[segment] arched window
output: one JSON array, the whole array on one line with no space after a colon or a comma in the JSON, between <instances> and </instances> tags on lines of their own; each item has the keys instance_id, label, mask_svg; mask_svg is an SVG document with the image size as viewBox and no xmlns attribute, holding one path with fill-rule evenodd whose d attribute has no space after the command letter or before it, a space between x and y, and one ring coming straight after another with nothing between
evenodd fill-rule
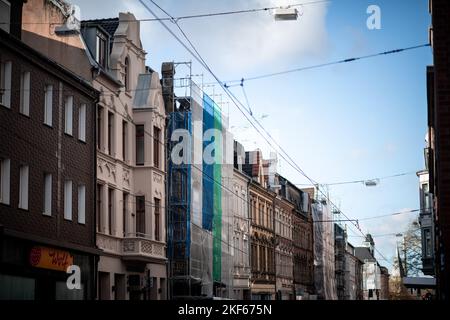
<instances>
[{"instance_id":1,"label":"arched window","mask_svg":"<svg viewBox=\"0 0 450 320\"><path fill-rule=\"evenodd\" d=\"M130 90L130 86L129 79L130 79L129 75L130 69L129 63L129 59L127 56L125 59L124 66L125 64L124 71L125 74L124 78L125 90L128 92Z\"/></svg>"}]
</instances>

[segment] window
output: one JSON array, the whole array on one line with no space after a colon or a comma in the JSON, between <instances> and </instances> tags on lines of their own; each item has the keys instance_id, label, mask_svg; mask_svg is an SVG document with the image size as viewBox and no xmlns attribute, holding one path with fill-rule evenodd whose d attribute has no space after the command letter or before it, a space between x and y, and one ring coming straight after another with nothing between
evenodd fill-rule
<instances>
[{"instance_id":1,"label":"window","mask_svg":"<svg viewBox=\"0 0 450 320\"><path fill-rule=\"evenodd\" d=\"M86 212L86 186L81 184L81 185L78 186L78 223L83 224L85 224Z\"/></svg>"},{"instance_id":2,"label":"window","mask_svg":"<svg viewBox=\"0 0 450 320\"><path fill-rule=\"evenodd\" d=\"M161 130L159 128L155 127L154 126L153 137L153 159L154 165L156 168L160 168L160 134Z\"/></svg>"},{"instance_id":3,"label":"window","mask_svg":"<svg viewBox=\"0 0 450 320\"><path fill-rule=\"evenodd\" d=\"M10 30L10 22L11 6L10 2L5 0L0 0L0 22L2 22L0 25L0 29L2 29L9 34Z\"/></svg>"},{"instance_id":4,"label":"window","mask_svg":"<svg viewBox=\"0 0 450 320\"><path fill-rule=\"evenodd\" d=\"M96 45L96 61L104 68L108 67L107 66L107 39L105 35L99 31L97 32Z\"/></svg>"},{"instance_id":5,"label":"window","mask_svg":"<svg viewBox=\"0 0 450 320\"><path fill-rule=\"evenodd\" d=\"M128 57L125 58L124 67L124 78L125 90L128 92L130 89L130 85L129 81L130 79L129 74L130 70L129 59Z\"/></svg>"},{"instance_id":6,"label":"window","mask_svg":"<svg viewBox=\"0 0 450 320\"><path fill-rule=\"evenodd\" d=\"M126 237L127 233L127 216L128 198L129 194L124 192L123 195L123 205L122 209L123 221L123 236Z\"/></svg>"},{"instance_id":7,"label":"window","mask_svg":"<svg viewBox=\"0 0 450 320\"><path fill-rule=\"evenodd\" d=\"M137 196L136 199L136 232L136 236L141 236L145 234L145 197L143 196Z\"/></svg>"},{"instance_id":8,"label":"window","mask_svg":"<svg viewBox=\"0 0 450 320\"><path fill-rule=\"evenodd\" d=\"M81 104L79 110L79 124L78 131L79 129L78 135L78 139L84 142L86 141L86 104Z\"/></svg>"},{"instance_id":9,"label":"window","mask_svg":"<svg viewBox=\"0 0 450 320\"><path fill-rule=\"evenodd\" d=\"M160 208L160 199L156 198L154 198L155 220L155 231L154 238L156 241L160 241Z\"/></svg>"},{"instance_id":10,"label":"window","mask_svg":"<svg viewBox=\"0 0 450 320\"><path fill-rule=\"evenodd\" d=\"M22 72L21 76L20 91L20 112L25 115L29 116L30 95L30 72L26 71Z\"/></svg>"},{"instance_id":11,"label":"window","mask_svg":"<svg viewBox=\"0 0 450 320\"><path fill-rule=\"evenodd\" d=\"M10 61L5 61L1 63L0 68L0 104L8 108L12 107L11 106L11 82L12 62ZM1 2L3 0L0 0L0 4Z\"/></svg>"},{"instance_id":12,"label":"window","mask_svg":"<svg viewBox=\"0 0 450 320\"><path fill-rule=\"evenodd\" d=\"M52 122L53 102L53 86L51 85L46 85L45 88L45 92L44 119L44 123L49 126L52 126Z\"/></svg>"},{"instance_id":13,"label":"window","mask_svg":"<svg viewBox=\"0 0 450 320\"><path fill-rule=\"evenodd\" d=\"M65 133L71 135L73 134L73 96L69 96L66 98L65 105Z\"/></svg>"},{"instance_id":14,"label":"window","mask_svg":"<svg viewBox=\"0 0 450 320\"><path fill-rule=\"evenodd\" d=\"M73 184L71 180L66 180L64 186L64 218L67 220L72 220L72 190Z\"/></svg>"},{"instance_id":15,"label":"window","mask_svg":"<svg viewBox=\"0 0 450 320\"><path fill-rule=\"evenodd\" d=\"M114 208L114 189L110 188L108 188L108 226L109 234L112 235L114 234L113 229Z\"/></svg>"},{"instance_id":16,"label":"window","mask_svg":"<svg viewBox=\"0 0 450 320\"><path fill-rule=\"evenodd\" d=\"M144 158L145 160L144 153L144 125L136 125L136 165L144 165Z\"/></svg>"},{"instance_id":17,"label":"window","mask_svg":"<svg viewBox=\"0 0 450 320\"><path fill-rule=\"evenodd\" d=\"M43 204L43 214L46 215L51 216L52 212L52 175L48 173L44 174L44 186L43 191L44 189Z\"/></svg>"},{"instance_id":18,"label":"window","mask_svg":"<svg viewBox=\"0 0 450 320\"><path fill-rule=\"evenodd\" d=\"M108 149L109 155L113 155L114 141L114 114L110 112L108 112Z\"/></svg>"},{"instance_id":19,"label":"window","mask_svg":"<svg viewBox=\"0 0 450 320\"><path fill-rule=\"evenodd\" d=\"M1 159L0 157L0 203L2 203L8 205L10 204L10 159Z\"/></svg>"},{"instance_id":20,"label":"window","mask_svg":"<svg viewBox=\"0 0 450 320\"><path fill-rule=\"evenodd\" d=\"M128 160L127 151L128 143L127 145L128 133L127 135L128 129L128 123L125 121L123 121L122 124L122 150L123 160L126 161Z\"/></svg>"},{"instance_id":21,"label":"window","mask_svg":"<svg viewBox=\"0 0 450 320\"><path fill-rule=\"evenodd\" d=\"M432 257L432 244L431 233L431 229L429 228L425 228L427 229L423 229L424 248L424 256L425 258L429 258Z\"/></svg>"},{"instance_id":22,"label":"window","mask_svg":"<svg viewBox=\"0 0 450 320\"><path fill-rule=\"evenodd\" d=\"M102 137L103 125L102 121L103 113L103 107L99 106L97 110L97 148L100 149L101 149L102 145Z\"/></svg>"},{"instance_id":23,"label":"window","mask_svg":"<svg viewBox=\"0 0 450 320\"><path fill-rule=\"evenodd\" d=\"M29 166L25 165L21 165L20 167L19 176L19 208L26 210L28 210L28 197L29 177Z\"/></svg>"},{"instance_id":24,"label":"window","mask_svg":"<svg viewBox=\"0 0 450 320\"><path fill-rule=\"evenodd\" d=\"M97 197L96 206L96 218L97 230L99 233L102 229L102 221L101 217L102 209L102 186L101 184L97 184L97 190L96 199Z\"/></svg>"}]
</instances>

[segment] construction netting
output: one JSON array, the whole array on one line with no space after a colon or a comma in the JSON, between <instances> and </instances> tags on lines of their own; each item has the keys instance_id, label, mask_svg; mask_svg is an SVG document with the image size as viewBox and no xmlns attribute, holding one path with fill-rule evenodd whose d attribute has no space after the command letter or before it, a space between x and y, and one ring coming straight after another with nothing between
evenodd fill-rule
<instances>
[{"instance_id":1,"label":"construction netting","mask_svg":"<svg viewBox=\"0 0 450 320\"><path fill-rule=\"evenodd\" d=\"M228 130L228 120L222 113L220 107L193 82L191 82L190 97L185 98L190 103L170 114L169 136L173 137L174 130L185 129L189 140L186 144L188 157L184 155L185 164L177 164L169 158L169 194L170 198L169 227L169 260L174 259L171 263L172 296L199 296L208 297L217 296L227 298L231 297L233 285L231 248L232 232L232 218L229 213L232 199L231 185L233 170L233 139ZM180 133L169 143L169 154L179 150L173 145L180 142L179 137L184 135ZM175 231L181 223L185 229L184 238L178 238L179 233ZM182 210L184 216L180 224L178 215L170 213ZM185 267L180 274L178 265ZM183 201L173 202L182 197ZM175 196L181 192L183 197ZM183 254L177 255L180 250Z\"/></svg>"},{"instance_id":2,"label":"construction netting","mask_svg":"<svg viewBox=\"0 0 450 320\"><path fill-rule=\"evenodd\" d=\"M330 209L326 201L312 203L313 230L314 240L314 281L316 293L319 299L336 300L337 296L335 280L335 263L334 240L334 228Z\"/></svg>"}]
</instances>

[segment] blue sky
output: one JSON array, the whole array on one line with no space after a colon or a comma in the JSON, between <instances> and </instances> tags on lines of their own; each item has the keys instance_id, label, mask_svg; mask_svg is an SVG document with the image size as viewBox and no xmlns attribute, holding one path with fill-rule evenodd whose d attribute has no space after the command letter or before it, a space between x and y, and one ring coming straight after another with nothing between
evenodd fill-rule
<instances>
[{"instance_id":1,"label":"blue sky","mask_svg":"<svg viewBox=\"0 0 450 320\"><path fill-rule=\"evenodd\" d=\"M431 48L422 48L411 51L244 83L250 105L256 117L267 116L260 121L303 170L315 180L324 183L372 178L419 170L424 166L423 151L426 128L426 66L432 63ZM338 60L427 43L430 20L427 0L334 0L326 4L306 5L300 9L304 15L296 22L277 22L266 12L180 21L181 25L215 73L223 80L235 79ZM379 186L370 189L361 184L329 187L331 198L350 218L360 218L418 208L418 178L413 174L404 177L382 180ZM158 22L142 22L141 27L142 41L147 54L147 64L159 72L162 61L193 61L193 73L205 73L205 83L213 80ZM238 0L197 1L161 0L156 2L174 16L201 13L255 8L308 1ZM111 0L106 8L103 1L73 0L81 9L83 19L115 17L121 11L130 11L138 18L153 17L135 0ZM253 130L244 128L248 125L231 102L229 108L225 108L237 138L249 149L259 146L268 156L270 148ZM373 220L361 224L364 231L381 234L403 231L415 214L404 214L395 217ZM381 10L381 30L367 30L367 7L372 4L378 5ZM396 237L375 238L377 248L391 261L395 253ZM305 179L280 159L278 170L294 183L304 183ZM245 103L240 86L232 91ZM360 238L351 236L350 241L357 246L360 242ZM160 17L165 16L148 2ZM209 87L204 90L212 94L213 88ZM213 92L220 92L218 85Z\"/></svg>"}]
</instances>

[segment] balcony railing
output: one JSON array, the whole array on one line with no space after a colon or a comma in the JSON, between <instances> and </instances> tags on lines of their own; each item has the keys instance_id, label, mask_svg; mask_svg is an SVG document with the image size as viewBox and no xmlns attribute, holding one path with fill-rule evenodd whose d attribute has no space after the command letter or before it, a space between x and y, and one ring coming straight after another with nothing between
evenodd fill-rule
<instances>
[{"instance_id":1,"label":"balcony railing","mask_svg":"<svg viewBox=\"0 0 450 320\"><path fill-rule=\"evenodd\" d=\"M133 234L129 234L122 240L122 255L126 258L136 260L140 260L144 261L150 259L159 259L166 260L166 247L164 243L146 238L142 236Z\"/></svg>"},{"instance_id":2,"label":"balcony railing","mask_svg":"<svg viewBox=\"0 0 450 320\"><path fill-rule=\"evenodd\" d=\"M165 243L149 239L147 235L141 234L128 234L122 238L105 234L97 233L97 246L104 251L110 253L120 255L128 260L143 261L143 262L154 259L166 260L166 247Z\"/></svg>"}]
</instances>

